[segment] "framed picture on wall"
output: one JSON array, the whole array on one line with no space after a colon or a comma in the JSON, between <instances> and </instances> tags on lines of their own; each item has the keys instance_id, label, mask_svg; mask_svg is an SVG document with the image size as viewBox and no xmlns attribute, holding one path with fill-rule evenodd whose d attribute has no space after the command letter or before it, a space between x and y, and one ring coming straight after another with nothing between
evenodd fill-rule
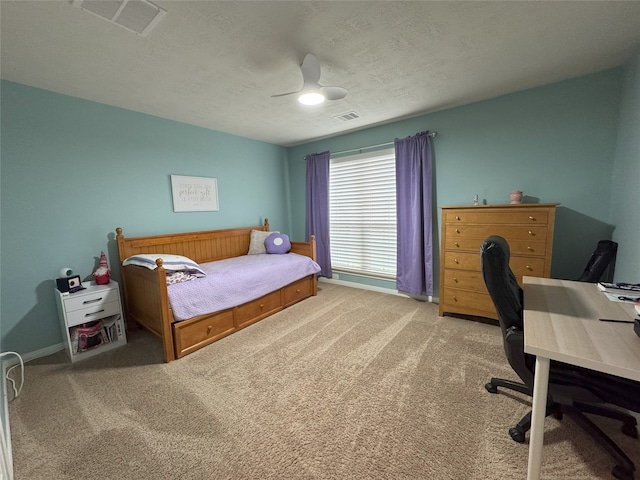
<instances>
[{"instance_id":1,"label":"framed picture on wall","mask_svg":"<svg viewBox=\"0 0 640 480\"><path fill-rule=\"evenodd\" d=\"M177 175L171 175L171 183L173 202L173 212L180 212L209 211L219 211L218 199L217 178L185 176Z\"/></svg>"}]
</instances>

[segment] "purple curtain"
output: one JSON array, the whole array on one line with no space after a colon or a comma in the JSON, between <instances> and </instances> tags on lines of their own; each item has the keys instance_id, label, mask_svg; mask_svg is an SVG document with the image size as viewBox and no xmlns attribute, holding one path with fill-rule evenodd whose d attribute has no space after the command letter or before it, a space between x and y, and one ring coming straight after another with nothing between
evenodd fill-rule
<instances>
[{"instance_id":1,"label":"purple curtain","mask_svg":"<svg viewBox=\"0 0 640 480\"><path fill-rule=\"evenodd\" d=\"M311 235L315 235L316 245L316 260L321 268L319 275L332 278L329 235L329 177L330 151L305 156L306 164L306 224L305 233L307 242Z\"/></svg>"},{"instance_id":2,"label":"purple curtain","mask_svg":"<svg viewBox=\"0 0 640 480\"><path fill-rule=\"evenodd\" d=\"M397 266L396 289L415 295L433 295L433 264L432 225L432 153L431 138L428 131L403 139L395 139L397 207Z\"/></svg>"}]
</instances>

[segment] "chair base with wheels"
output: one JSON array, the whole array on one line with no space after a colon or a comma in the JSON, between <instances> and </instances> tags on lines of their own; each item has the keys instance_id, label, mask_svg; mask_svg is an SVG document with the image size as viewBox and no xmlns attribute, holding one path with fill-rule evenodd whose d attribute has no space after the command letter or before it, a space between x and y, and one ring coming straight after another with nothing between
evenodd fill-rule
<instances>
[{"instance_id":1,"label":"chair base with wheels","mask_svg":"<svg viewBox=\"0 0 640 480\"><path fill-rule=\"evenodd\" d=\"M632 438L638 438L637 421L635 417L619 410L597 405L573 401L570 406L551 401L547 404L546 416L550 415L559 420L563 420L563 414L567 415L600 445L614 460L616 464L612 470L612 475L619 480L634 480L635 466L629 458L610 438L584 414L591 414L617 420L622 422L621 432ZM494 377L484 386L487 391L494 394L498 393L498 387L506 388L532 397L532 390L523 383ZM524 443L526 434L531 428L531 411L529 411L517 424L508 431L511 438L518 443Z\"/></svg>"},{"instance_id":2,"label":"chair base with wheels","mask_svg":"<svg viewBox=\"0 0 640 480\"><path fill-rule=\"evenodd\" d=\"M486 390L491 393L498 393L498 387L506 388L530 396L534 395L524 383L516 382L509 380L493 377L485 386ZM530 430L531 426L531 410L514 426L509 429L509 434L512 439L520 444L525 442L526 432ZM550 401L547 405L546 416L551 415L558 420L562 420L562 409L560 404Z\"/></svg>"}]
</instances>

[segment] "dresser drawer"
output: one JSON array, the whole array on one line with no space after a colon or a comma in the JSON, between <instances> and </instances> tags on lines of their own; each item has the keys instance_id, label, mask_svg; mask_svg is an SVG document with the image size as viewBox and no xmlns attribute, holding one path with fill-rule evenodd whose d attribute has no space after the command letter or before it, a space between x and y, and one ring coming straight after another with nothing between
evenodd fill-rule
<instances>
[{"instance_id":1,"label":"dresser drawer","mask_svg":"<svg viewBox=\"0 0 640 480\"><path fill-rule=\"evenodd\" d=\"M482 244L487 237L472 237L454 236L452 235L445 238L443 246L444 250L458 251L479 252Z\"/></svg>"},{"instance_id":2,"label":"dresser drawer","mask_svg":"<svg viewBox=\"0 0 640 480\"><path fill-rule=\"evenodd\" d=\"M500 225L455 225L447 224L445 227L445 234L447 239L454 239L467 237L470 238L479 238L484 239L491 235L498 235L510 240L534 240L540 242L545 242L547 235L547 226L534 225L530 226Z\"/></svg>"},{"instance_id":3,"label":"dresser drawer","mask_svg":"<svg viewBox=\"0 0 640 480\"><path fill-rule=\"evenodd\" d=\"M516 255L539 256L544 257L546 254L546 242L533 241L534 237L531 237L531 240L510 240L509 243L510 250L512 255ZM443 248L446 250L455 251L480 252L481 246L487 237L479 238L457 236L459 237L445 237Z\"/></svg>"},{"instance_id":4,"label":"dresser drawer","mask_svg":"<svg viewBox=\"0 0 640 480\"><path fill-rule=\"evenodd\" d=\"M232 310L227 310L210 316L202 317L182 322L173 323L172 325L175 342L175 352L177 359L203 346L213 342L231 333L236 330L233 319L233 314Z\"/></svg>"},{"instance_id":5,"label":"dresser drawer","mask_svg":"<svg viewBox=\"0 0 640 480\"><path fill-rule=\"evenodd\" d=\"M93 304L87 307L72 311L67 313L66 319L68 327L78 325L100 319L109 316L121 313L120 304L116 296L116 300L106 303L102 302Z\"/></svg>"},{"instance_id":6,"label":"dresser drawer","mask_svg":"<svg viewBox=\"0 0 640 480\"><path fill-rule=\"evenodd\" d=\"M284 307L288 306L302 299L312 295L313 287L312 279L308 276L303 279L295 282L283 288L283 301Z\"/></svg>"},{"instance_id":7,"label":"dresser drawer","mask_svg":"<svg viewBox=\"0 0 640 480\"><path fill-rule=\"evenodd\" d=\"M475 210L451 211L445 212L445 223L456 223L460 224L469 223L492 224L538 224L547 225L549 218L548 212L540 210L506 211L504 209L491 211Z\"/></svg>"},{"instance_id":8,"label":"dresser drawer","mask_svg":"<svg viewBox=\"0 0 640 480\"><path fill-rule=\"evenodd\" d=\"M102 305L106 303L119 300L119 295L118 290L114 288L100 290L90 294L84 294L79 292L75 294L69 294L69 296L64 298L64 307L67 312L71 312L77 310L89 307L94 307Z\"/></svg>"},{"instance_id":9,"label":"dresser drawer","mask_svg":"<svg viewBox=\"0 0 640 480\"><path fill-rule=\"evenodd\" d=\"M479 251L478 253L462 252L454 252L446 251L444 254L444 265L445 269L470 270L480 272L481 270L481 265Z\"/></svg>"},{"instance_id":10,"label":"dresser drawer","mask_svg":"<svg viewBox=\"0 0 640 480\"><path fill-rule=\"evenodd\" d=\"M463 270L475 272L481 272L481 264L480 255L475 253L459 252L445 252L444 257L444 264L445 270ZM525 275L542 277L544 275L545 259L541 257L527 257L511 256L509 264L515 276L521 276ZM477 279L482 280L481 276Z\"/></svg>"},{"instance_id":11,"label":"dresser drawer","mask_svg":"<svg viewBox=\"0 0 640 480\"><path fill-rule=\"evenodd\" d=\"M488 293L486 289L481 271L460 270L452 269L446 269L444 273L444 286L454 288L475 291L486 294Z\"/></svg>"},{"instance_id":12,"label":"dresser drawer","mask_svg":"<svg viewBox=\"0 0 640 480\"><path fill-rule=\"evenodd\" d=\"M518 277L519 283L521 283L521 277L525 275L537 277L545 277L544 273L545 259L537 257L517 257L511 256L509 264L511 269L516 277Z\"/></svg>"},{"instance_id":13,"label":"dresser drawer","mask_svg":"<svg viewBox=\"0 0 640 480\"><path fill-rule=\"evenodd\" d=\"M441 295L440 300L440 308L442 312L466 313L486 316L490 318L497 318L494 305L488 293L473 292L445 287L444 291Z\"/></svg>"},{"instance_id":14,"label":"dresser drawer","mask_svg":"<svg viewBox=\"0 0 640 480\"><path fill-rule=\"evenodd\" d=\"M278 290L256 300L247 303L238 307L234 308L234 317L237 327L240 328L255 322L273 313L281 308L281 295L279 290Z\"/></svg>"}]
</instances>

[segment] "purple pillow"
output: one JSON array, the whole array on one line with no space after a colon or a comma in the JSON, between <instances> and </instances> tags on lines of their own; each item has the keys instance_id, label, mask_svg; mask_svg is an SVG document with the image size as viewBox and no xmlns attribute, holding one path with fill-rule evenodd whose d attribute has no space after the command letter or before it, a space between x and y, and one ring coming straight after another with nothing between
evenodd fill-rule
<instances>
[{"instance_id":1,"label":"purple pillow","mask_svg":"<svg viewBox=\"0 0 640 480\"><path fill-rule=\"evenodd\" d=\"M265 240L265 247L268 254L286 254L291 248L291 244L289 240L289 237L285 234L274 232L268 236Z\"/></svg>"}]
</instances>

